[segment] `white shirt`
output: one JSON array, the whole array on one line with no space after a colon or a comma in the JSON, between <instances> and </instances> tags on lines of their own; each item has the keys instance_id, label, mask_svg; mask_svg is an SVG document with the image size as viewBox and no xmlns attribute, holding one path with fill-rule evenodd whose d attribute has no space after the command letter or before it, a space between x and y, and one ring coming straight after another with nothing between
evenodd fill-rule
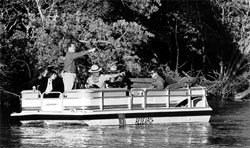
<instances>
[{"instance_id":1,"label":"white shirt","mask_svg":"<svg viewBox=\"0 0 250 148\"><path fill-rule=\"evenodd\" d=\"M52 85L52 80L53 79L49 78L47 84L47 86L45 92L51 92L53 88Z\"/></svg>"}]
</instances>

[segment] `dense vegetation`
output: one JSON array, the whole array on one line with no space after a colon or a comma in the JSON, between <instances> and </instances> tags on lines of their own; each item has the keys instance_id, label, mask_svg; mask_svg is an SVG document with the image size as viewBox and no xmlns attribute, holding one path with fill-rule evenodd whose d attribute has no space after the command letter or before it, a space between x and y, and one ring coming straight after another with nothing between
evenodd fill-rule
<instances>
[{"instance_id":1,"label":"dense vegetation","mask_svg":"<svg viewBox=\"0 0 250 148\"><path fill-rule=\"evenodd\" d=\"M79 73L84 74L91 64L95 63L100 65L105 71L111 63L116 62L125 70L130 72L133 77L146 77L149 68L157 66L163 70L163 74L172 76L177 79L182 76L184 71L191 76L199 78L198 84L207 86L210 94L225 98L232 96L237 92L244 90L248 87L249 54L250 46L249 5L243 1L211 0L180 0L176 1L170 0L5 0L0 5L1 16L0 17L0 34L1 38L0 45L0 89L11 92L20 93L20 91L27 88L27 83L34 75L39 68L51 65L58 69L62 69L62 60L66 50L66 46L68 42L74 42L77 46L78 50L84 50L95 47L99 50L96 53L88 55L77 61L80 68Z\"/></svg>"}]
</instances>

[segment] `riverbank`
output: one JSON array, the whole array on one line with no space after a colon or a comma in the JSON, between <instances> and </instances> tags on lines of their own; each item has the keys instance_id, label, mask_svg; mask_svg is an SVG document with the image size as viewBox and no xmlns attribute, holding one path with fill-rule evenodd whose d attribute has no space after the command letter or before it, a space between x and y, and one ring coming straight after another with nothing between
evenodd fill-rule
<instances>
[{"instance_id":1,"label":"riverbank","mask_svg":"<svg viewBox=\"0 0 250 148\"><path fill-rule=\"evenodd\" d=\"M21 101L19 96L18 95L14 95L6 93L2 91L0 91L0 122L3 123L9 123L10 121L10 114L14 112L18 112L17 113L21 112Z\"/></svg>"}]
</instances>

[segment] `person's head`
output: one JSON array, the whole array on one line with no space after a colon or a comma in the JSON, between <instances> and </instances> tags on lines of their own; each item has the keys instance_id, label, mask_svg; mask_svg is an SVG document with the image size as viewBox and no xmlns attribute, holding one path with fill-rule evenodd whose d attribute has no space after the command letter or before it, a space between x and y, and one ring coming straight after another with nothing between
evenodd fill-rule
<instances>
[{"instance_id":1,"label":"person's head","mask_svg":"<svg viewBox=\"0 0 250 148\"><path fill-rule=\"evenodd\" d=\"M50 72L49 70L48 77L48 78L53 79L55 79L57 76L56 72L52 70Z\"/></svg>"},{"instance_id":2,"label":"person's head","mask_svg":"<svg viewBox=\"0 0 250 148\"><path fill-rule=\"evenodd\" d=\"M87 71L90 73L94 76L99 76L100 75L100 71L103 69L99 67L99 66L95 64L93 65L92 65L90 69Z\"/></svg>"},{"instance_id":3,"label":"person's head","mask_svg":"<svg viewBox=\"0 0 250 148\"><path fill-rule=\"evenodd\" d=\"M158 69L154 69L150 71L150 74L153 79L154 79L158 77Z\"/></svg>"},{"instance_id":4,"label":"person's head","mask_svg":"<svg viewBox=\"0 0 250 148\"><path fill-rule=\"evenodd\" d=\"M40 76L43 77L47 77L48 71L48 69L47 68L43 68L41 71Z\"/></svg>"},{"instance_id":5,"label":"person's head","mask_svg":"<svg viewBox=\"0 0 250 148\"><path fill-rule=\"evenodd\" d=\"M42 77L46 77L46 68L39 68L36 72L35 70L33 77L36 78L41 79Z\"/></svg>"},{"instance_id":6,"label":"person's head","mask_svg":"<svg viewBox=\"0 0 250 148\"><path fill-rule=\"evenodd\" d=\"M72 44L69 44L68 48L68 52L71 52L72 53L76 51L76 49L75 44L71 43Z\"/></svg>"}]
</instances>

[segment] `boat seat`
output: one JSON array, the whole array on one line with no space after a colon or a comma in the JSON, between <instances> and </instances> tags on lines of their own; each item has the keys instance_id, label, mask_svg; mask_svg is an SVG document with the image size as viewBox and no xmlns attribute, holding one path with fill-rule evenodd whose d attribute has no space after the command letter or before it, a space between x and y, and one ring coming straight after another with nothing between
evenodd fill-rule
<instances>
[{"instance_id":1,"label":"boat seat","mask_svg":"<svg viewBox=\"0 0 250 148\"><path fill-rule=\"evenodd\" d=\"M173 83L175 84L171 84L166 87L168 89L173 89L184 88L188 88L188 84L184 83Z\"/></svg>"},{"instance_id":2,"label":"boat seat","mask_svg":"<svg viewBox=\"0 0 250 148\"><path fill-rule=\"evenodd\" d=\"M203 104L202 98L196 98L192 100L193 106L194 107L204 107L204 102Z\"/></svg>"},{"instance_id":3,"label":"boat seat","mask_svg":"<svg viewBox=\"0 0 250 148\"><path fill-rule=\"evenodd\" d=\"M36 90L37 91L29 90L25 90L21 92L21 94L22 100L21 98L22 104L22 111L28 111L35 110L39 111L41 108L41 96L40 98L41 94L40 91Z\"/></svg>"},{"instance_id":4,"label":"boat seat","mask_svg":"<svg viewBox=\"0 0 250 148\"><path fill-rule=\"evenodd\" d=\"M150 86L153 81L153 79L151 78L130 78L131 86L129 87L134 88L146 88L150 87Z\"/></svg>"},{"instance_id":5,"label":"boat seat","mask_svg":"<svg viewBox=\"0 0 250 148\"><path fill-rule=\"evenodd\" d=\"M23 90L21 93L21 97L25 99L28 98L34 98L32 99L38 98L36 99L40 98L41 93L39 92L41 91L35 90L37 91L29 90Z\"/></svg>"}]
</instances>

